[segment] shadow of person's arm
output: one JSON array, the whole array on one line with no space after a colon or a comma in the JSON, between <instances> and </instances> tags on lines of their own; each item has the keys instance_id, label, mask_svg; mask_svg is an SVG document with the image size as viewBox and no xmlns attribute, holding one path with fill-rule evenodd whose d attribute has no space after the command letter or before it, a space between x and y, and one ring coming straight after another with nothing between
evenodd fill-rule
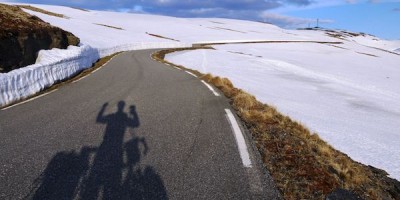
<instances>
[{"instance_id":1,"label":"shadow of person's arm","mask_svg":"<svg viewBox=\"0 0 400 200\"><path fill-rule=\"evenodd\" d=\"M96 122L101 123L105 123L107 122L106 118L108 117L104 116L104 114L105 110L108 105L108 103L107 103L103 104L103 105L97 116Z\"/></svg>"},{"instance_id":2,"label":"shadow of person's arm","mask_svg":"<svg viewBox=\"0 0 400 200\"><path fill-rule=\"evenodd\" d=\"M130 108L130 113L132 116L132 117L130 121L129 126L133 127L131 128L139 127L140 123L138 115L136 111L136 107L133 105L131 105Z\"/></svg>"}]
</instances>

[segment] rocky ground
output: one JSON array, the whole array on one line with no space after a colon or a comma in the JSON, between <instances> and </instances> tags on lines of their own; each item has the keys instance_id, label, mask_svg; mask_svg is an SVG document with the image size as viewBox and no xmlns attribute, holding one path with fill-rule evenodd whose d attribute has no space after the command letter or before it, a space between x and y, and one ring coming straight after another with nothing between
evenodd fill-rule
<instances>
[{"instance_id":1,"label":"rocky ground","mask_svg":"<svg viewBox=\"0 0 400 200\"><path fill-rule=\"evenodd\" d=\"M5 73L15 69L23 67L35 63L39 50L57 48L64 49L71 45L77 45L81 42L78 38L71 33L50 25L50 24L43 21L37 17L24 12L21 8L15 6L0 4L0 73Z\"/></svg>"}]
</instances>

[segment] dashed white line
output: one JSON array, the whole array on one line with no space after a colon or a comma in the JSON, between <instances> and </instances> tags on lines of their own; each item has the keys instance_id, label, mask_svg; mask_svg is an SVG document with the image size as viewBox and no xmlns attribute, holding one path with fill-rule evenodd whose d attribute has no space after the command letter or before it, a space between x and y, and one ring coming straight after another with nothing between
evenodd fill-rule
<instances>
[{"instance_id":1,"label":"dashed white line","mask_svg":"<svg viewBox=\"0 0 400 200\"><path fill-rule=\"evenodd\" d=\"M212 87L207 83L203 80L201 82L205 85L206 85L208 89L212 91L215 96L220 96L219 93L216 92L213 87Z\"/></svg>"},{"instance_id":2,"label":"dashed white line","mask_svg":"<svg viewBox=\"0 0 400 200\"><path fill-rule=\"evenodd\" d=\"M174 66L174 68L181 71L182 69Z\"/></svg>"},{"instance_id":3,"label":"dashed white line","mask_svg":"<svg viewBox=\"0 0 400 200\"><path fill-rule=\"evenodd\" d=\"M232 130L234 133L241 159L242 159L243 166L248 168L252 167L252 166L246 143L242 133L238 124L234 116L230 110L231 109L225 109L226 114L229 122L230 122Z\"/></svg>"},{"instance_id":4,"label":"dashed white line","mask_svg":"<svg viewBox=\"0 0 400 200\"><path fill-rule=\"evenodd\" d=\"M187 73L197 78L198 77L194 74L188 71L184 71Z\"/></svg>"},{"instance_id":5,"label":"dashed white line","mask_svg":"<svg viewBox=\"0 0 400 200\"><path fill-rule=\"evenodd\" d=\"M55 89L47 93L42 94L38 96L31 98L27 100L13 105L2 109L0 110L6 110L16 106L24 104L39 98L45 96L54 92L58 90L59 89Z\"/></svg>"}]
</instances>

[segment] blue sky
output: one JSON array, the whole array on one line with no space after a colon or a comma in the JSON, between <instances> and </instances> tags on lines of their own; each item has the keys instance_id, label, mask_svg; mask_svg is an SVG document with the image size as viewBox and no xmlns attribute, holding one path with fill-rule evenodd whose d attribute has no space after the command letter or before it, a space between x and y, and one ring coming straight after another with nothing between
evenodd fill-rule
<instances>
[{"instance_id":1,"label":"blue sky","mask_svg":"<svg viewBox=\"0 0 400 200\"><path fill-rule=\"evenodd\" d=\"M323 20L327 20L328 23L321 24L322 27L344 29L351 31L364 32L388 39L400 39L400 1L379 1L379 3L373 3L365 1L360 3L353 3L341 4L305 9L289 9L281 8L280 12L285 15L297 18L306 19L313 19L318 18ZM316 20L310 22L310 26L315 26Z\"/></svg>"},{"instance_id":2,"label":"blue sky","mask_svg":"<svg viewBox=\"0 0 400 200\"><path fill-rule=\"evenodd\" d=\"M352 31L369 33L385 39L400 39L400 0L5 0L13 2L34 3L74 6L88 9L103 10L110 10L124 12L135 12L157 14L181 17L217 17L241 19L269 22L285 28L299 28L316 25L316 18L320 21L320 26L330 28L344 29Z\"/></svg>"}]
</instances>

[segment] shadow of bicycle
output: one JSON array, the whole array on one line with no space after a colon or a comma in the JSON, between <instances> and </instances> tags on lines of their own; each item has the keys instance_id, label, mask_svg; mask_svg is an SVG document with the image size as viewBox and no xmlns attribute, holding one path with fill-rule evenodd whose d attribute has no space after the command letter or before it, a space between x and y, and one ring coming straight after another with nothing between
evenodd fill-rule
<instances>
[{"instance_id":1,"label":"shadow of bicycle","mask_svg":"<svg viewBox=\"0 0 400 200\"><path fill-rule=\"evenodd\" d=\"M65 200L72 199L163 199L168 199L166 190L162 180L153 167L149 166L141 167L139 164L142 156L145 156L149 150L149 148L144 137L135 136L134 129L140 126L139 118L134 105L130 106L129 114L124 112L125 102L120 101L116 112L108 115L104 115L106 109L109 104L104 104L97 116L97 123L106 124L106 129L102 142L99 147L86 146L82 147L80 152L72 151L65 151L57 153L48 164L41 176L34 183L35 187L27 198L36 200L49 199ZM125 134L130 134L130 140L124 143L124 138Z\"/></svg>"}]
</instances>

